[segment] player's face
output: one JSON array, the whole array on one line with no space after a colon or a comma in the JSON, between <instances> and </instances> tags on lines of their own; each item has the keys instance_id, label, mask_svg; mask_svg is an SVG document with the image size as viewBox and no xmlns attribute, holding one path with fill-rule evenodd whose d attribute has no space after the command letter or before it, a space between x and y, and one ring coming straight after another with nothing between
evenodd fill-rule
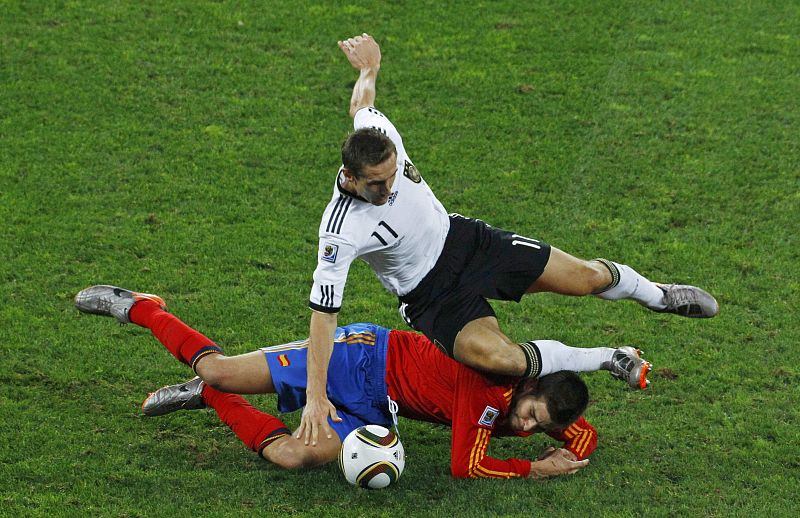
<instances>
[{"instance_id":1,"label":"player's face","mask_svg":"<svg viewBox=\"0 0 800 518\"><path fill-rule=\"evenodd\" d=\"M385 204L388 200L397 173L396 154L393 153L388 159L381 163L373 166L364 166L362 177L350 179L351 185L357 194L372 204L378 206Z\"/></svg>"},{"instance_id":2,"label":"player's face","mask_svg":"<svg viewBox=\"0 0 800 518\"><path fill-rule=\"evenodd\" d=\"M509 417L511 430L535 433L547 430L551 426L552 422L545 401L535 396L524 396L518 400Z\"/></svg>"}]
</instances>

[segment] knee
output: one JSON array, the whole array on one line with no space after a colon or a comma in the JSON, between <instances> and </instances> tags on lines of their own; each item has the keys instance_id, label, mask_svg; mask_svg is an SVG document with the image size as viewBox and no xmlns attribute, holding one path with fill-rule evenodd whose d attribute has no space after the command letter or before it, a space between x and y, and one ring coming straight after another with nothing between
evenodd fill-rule
<instances>
[{"instance_id":1,"label":"knee","mask_svg":"<svg viewBox=\"0 0 800 518\"><path fill-rule=\"evenodd\" d=\"M457 361L481 371L504 375L520 375L525 372L526 366L525 357L518 345L495 337L467 337L461 340L457 338L454 350L454 356Z\"/></svg>"},{"instance_id":2,"label":"knee","mask_svg":"<svg viewBox=\"0 0 800 518\"><path fill-rule=\"evenodd\" d=\"M308 448L302 445L291 437L288 437L284 440L278 441L265 449L261 454L264 459L284 469L291 470L297 470L311 468L321 464L313 455L308 455Z\"/></svg>"},{"instance_id":3,"label":"knee","mask_svg":"<svg viewBox=\"0 0 800 518\"><path fill-rule=\"evenodd\" d=\"M284 452L283 453L265 458L274 464L286 470L298 470L312 467L311 463L301 457L293 456Z\"/></svg>"},{"instance_id":4,"label":"knee","mask_svg":"<svg viewBox=\"0 0 800 518\"><path fill-rule=\"evenodd\" d=\"M224 392L231 377L229 370L225 364L225 357L218 354L209 355L200 361L195 367L196 372L206 384L217 390Z\"/></svg>"}]
</instances>

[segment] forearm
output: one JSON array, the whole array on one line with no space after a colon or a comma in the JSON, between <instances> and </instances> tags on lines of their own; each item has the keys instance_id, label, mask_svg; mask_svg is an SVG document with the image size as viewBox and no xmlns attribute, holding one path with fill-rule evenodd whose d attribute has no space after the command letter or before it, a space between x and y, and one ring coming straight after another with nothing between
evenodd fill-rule
<instances>
[{"instance_id":1,"label":"forearm","mask_svg":"<svg viewBox=\"0 0 800 518\"><path fill-rule=\"evenodd\" d=\"M354 86L350 104L350 116L354 118L359 109L366 107L374 106L376 95L376 81L380 65L360 69L359 77Z\"/></svg>"},{"instance_id":2,"label":"forearm","mask_svg":"<svg viewBox=\"0 0 800 518\"><path fill-rule=\"evenodd\" d=\"M468 470L458 469L453 465L452 473L455 478L493 478L497 479L528 478L535 480L574 473L584 464L556 459L544 459L531 461L513 458L502 460L487 456Z\"/></svg>"},{"instance_id":3,"label":"forearm","mask_svg":"<svg viewBox=\"0 0 800 518\"><path fill-rule=\"evenodd\" d=\"M334 335L337 324L337 313L330 314L312 311L310 327L310 341L307 358L307 398L326 396L327 372L333 348Z\"/></svg>"},{"instance_id":4,"label":"forearm","mask_svg":"<svg viewBox=\"0 0 800 518\"><path fill-rule=\"evenodd\" d=\"M598 442L598 435L596 429L581 416L576 422L564 430L555 432L548 432L548 435L564 442L563 448L573 453L579 459L586 459L596 449Z\"/></svg>"}]
</instances>

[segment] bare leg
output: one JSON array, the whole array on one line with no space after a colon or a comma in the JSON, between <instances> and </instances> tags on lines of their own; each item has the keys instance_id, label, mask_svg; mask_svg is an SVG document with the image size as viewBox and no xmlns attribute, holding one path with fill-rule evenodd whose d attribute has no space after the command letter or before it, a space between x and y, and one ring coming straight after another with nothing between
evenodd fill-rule
<instances>
[{"instance_id":1,"label":"bare leg","mask_svg":"<svg viewBox=\"0 0 800 518\"><path fill-rule=\"evenodd\" d=\"M514 343L500 330L496 317L484 317L469 322L456 336L454 348L454 358L461 363L482 371L500 375L520 376L524 374L526 369L526 359L519 345Z\"/></svg>"},{"instance_id":2,"label":"bare leg","mask_svg":"<svg viewBox=\"0 0 800 518\"><path fill-rule=\"evenodd\" d=\"M251 394L272 393L276 392L268 365L262 351L254 351L246 354L229 357L219 354L210 354L200 359L195 366L196 373L209 385L223 392L242 394Z\"/></svg>"},{"instance_id":3,"label":"bare leg","mask_svg":"<svg viewBox=\"0 0 800 518\"><path fill-rule=\"evenodd\" d=\"M594 293L610 285L613 279L608 269L603 264L596 261L588 261L579 259L553 247L551 251L550 258L542 274L528 289L525 293L550 292L566 295L582 296Z\"/></svg>"},{"instance_id":4,"label":"bare leg","mask_svg":"<svg viewBox=\"0 0 800 518\"><path fill-rule=\"evenodd\" d=\"M295 469L316 467L336 460L342 443L337 434L333 433L330 439L321 434L316 446L306 445L302 439L296 439L293 434L279 438L262 450L261 454L263 458L285 469Z\"/></svg>"},{"instance_id":5,"label":"bare leg","mask_svg":"<svg viewBox=\"0 0 800 518\"><path fill-rule=\"evenodd\" d=\"M671 285L666 287L654 283L626 265L600 259L588 261L576 258L556 248L552 248L550 258L542 274L528 289L525 293L548 292L579 296L593 294L605 300L633 300L654 311L668 311L686 316L701 317L714 316L718 310L718 305L711 295L696 287ZM670 291L676 292L671 296L667 296ZM678 288L684 291L677 292Z\"/></svg>"},{"instance_id":6,"label":"bare leg","mask_svg":"<svg viewBox=\"0 0 800 518\"><path fill-rule=\"evenodd\" d=\"M538 377L562 370L569 370L577 372L590 372L600 370L609 370L612 366L611 362L615 349L606 347L574 348L553 340L537 340L522 344L513 343L500 329L495 317L484 317L469 322L457 336L454 349L454 358L459 362L481 371L501 375ZM532 355L530 361L526 356L525 349Z\"/></svg>"}]
</instances>

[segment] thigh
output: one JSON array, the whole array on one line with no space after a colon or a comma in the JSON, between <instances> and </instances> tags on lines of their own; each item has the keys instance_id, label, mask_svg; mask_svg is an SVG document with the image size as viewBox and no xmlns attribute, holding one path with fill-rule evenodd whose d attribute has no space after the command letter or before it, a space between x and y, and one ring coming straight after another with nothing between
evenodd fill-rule
<instances>
[{"instance_id":1,"label":"thigh","mask_svg":"<svg viewBox=\"0 0 800 518\"><path fill-rule=\"evenodd\" d=\"M575 257L559 249L552 247L549 261L541 275L529 287L525 293L550 292L566 295L585 295L590 293L600 284L611 282L610 275L604 267L597 268L589 262ZM608 277L607 282L604 276Z\"/></svg>"},{"instance_id":2,"label":"thigh","mask_svg":"<svg viewBox=\"0 0 800 518\"><path fill-rule=\"evenodd\" d=\"M230 357L218 354L212 354L205 357L197 364L196 369L198 375L215 387L226 392L241 394L275 393L275 389L268 365L261 350Z\"/></svg>"},{"instance_id":3,"label":"thigh","mask_svg":"<svg viewBox=\"0 0 800 518\"><path fill-rule=\"evenodd\" d=\"M457 336L454 354L454 359L475 369L496 374L518 376L525 372L525 358L520 347L513 343L500 329L496 317L484 317L468 323Z\"/></svg>"}]
</instances>

